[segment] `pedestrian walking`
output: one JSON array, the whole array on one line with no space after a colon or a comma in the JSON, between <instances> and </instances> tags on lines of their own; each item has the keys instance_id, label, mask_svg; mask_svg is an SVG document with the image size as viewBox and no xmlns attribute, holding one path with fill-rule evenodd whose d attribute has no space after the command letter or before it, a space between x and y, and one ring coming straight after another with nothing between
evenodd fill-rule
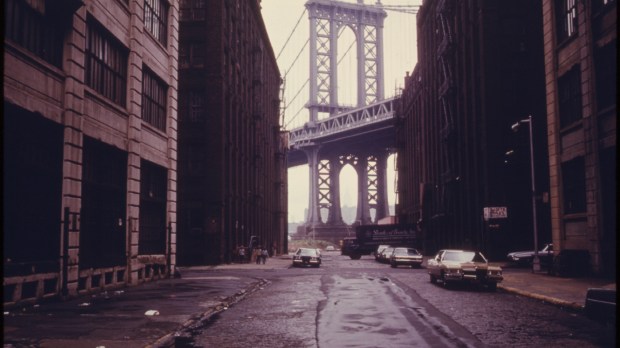
<instances>
[{"instance_id":1,"label":"pedestrian walking","mask_svg":"<svg viewBox=\"0 0 620 348\"><path fill-rule=\"evenodd\" d=\"M268 249L264 248L266 249L262 249L261 254L261 260L262 264L265 264L266 262L266 260L269 255Z\"/></svg>"},{"instance_id":2,"label":"pedestrian walking","mask_svg":"<svg viewBox=\"0 0 620 348\"><path fill-rule=\"evenodd\" d=\"M238 249L238 254L240 263L245 263L246 256L245 252L245 248L242 244Z\"/></svg>"},{"instance_id":3,"label":"pedestrian walking","mask_svg":"<svg viewBox=\"0 0 620 348\"><path fill-rule=\"evenodd\" d=\"M254 249L252 255L253 260L255 260L256 264L260 264L261 260L261 252L262 248L263 247L259 246L255 248Z\"/></svg>"}]
</instances>

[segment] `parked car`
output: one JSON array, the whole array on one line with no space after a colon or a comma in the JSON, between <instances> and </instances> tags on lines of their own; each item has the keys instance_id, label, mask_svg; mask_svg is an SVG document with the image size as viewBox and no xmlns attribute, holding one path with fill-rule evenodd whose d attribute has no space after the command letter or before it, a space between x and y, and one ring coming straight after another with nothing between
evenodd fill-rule
<instances>
[{"instance_id":1,"label":"parked car","mask_svg":"<svg viewBox=\"0 0 620 348\"><path fill-rule=\"evenodd\" d=\"M533 261L534 255L534 251L518 251L507 254L507 259L518 264L525 265L531 265ZM539 259L542 264L550 265L553 260L553 247L552 243L547 243L538 253Z\"/></svg>"},{"instance_id":2,"label":"parked car","mask_svg":"<svg viewBox=\"0 0 620 348\"><path fill-rule=\"evenodd\" d=\"M293 254L292 265L295 266L307 266L320 267L321 263L321 255L318 249L312 248L300 248Z\"/></svg>"},{"instance_id":3,"label":"parked car","mask_svg":"<svg viewBox=\"0 0 620 348\"><path fill-rule=\"evenodd\" d=\"M334 246L328 245L330 246L327 246L325 250L328 251L335 251L335 250Z\"/></svg>"},{"instance_id":4,"label":"parked car","mask_svg":"<svg viewBox=\"0 0 620 348\"><path fill-rule=\"evenodd\" d=\"M420 267L423 261L423 257L421 253L417 250L413 248L399 247L395 247L390 257L390 265L394 268L400 265L406 265L412 267Z\"/></svg>"},{"instance_id":5,"label":"parked car","mask_svg":"<svg viewBox=\"0 0 620 348\"><path fill-rule=\"evenodd\" d=\"M389 245L379 245L375 251L374 254L376 262L377 261L379 261L380 254L384 249L389 247Z\"/></svg>"},{"instance_id":6,"label":"parked car","mask_svg":"<svg viewBox=\"0 0 620 348\"><path fill-rule=\"evenodd\" d=\"M495 291L498 283L503 280L502 271L501 267L490 265L482 253L475 251L445 249L439 251L435 256L427 261L427 268L430 278L431 283L436 283L438 279L446 286L452 283L468 283L479 284L485 286L491 291Z\"/></svg>"},{"instance_id":7,"label":"parked car","mask_svg":"<svg viewBox=\"0 0 620 348\"><path fill-rule=\"evenodd\" d=\"M393 251L394 249L394 247L386 247L380 252L379 253L377 260L379 262L384 263L388 263L389 261L389 257Z\"/></svg>"}]
</instances>

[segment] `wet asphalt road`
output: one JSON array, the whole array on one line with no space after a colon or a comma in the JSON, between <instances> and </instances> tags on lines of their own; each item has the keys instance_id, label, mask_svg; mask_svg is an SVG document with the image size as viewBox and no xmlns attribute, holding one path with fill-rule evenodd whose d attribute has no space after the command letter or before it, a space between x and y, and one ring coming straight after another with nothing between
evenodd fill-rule
<instances>
[{"instance_id":1,"label":"wet asphalt road","mask_svg":"<svg viewBox=\"0 0 620 348\"><path fill-rule=\"evenodd\" d=\"M195 330L190 340L184 342L182 346L205 347L527 347L537 346L558 347L614 347L615 328L607 327L592 321L580 314L574 313L534 300L499 291L493 292L473 287L459 287L447 289L430 283L425 269L391 268L387 265L376 263L371 256L353 261L334 252L328 252L323 255L322 268L297 268L269 270L253 270L254 276L269 280L263 288ZM248 274L243 270L220 271L224 274Z\"/></svg>"}]
</instances>

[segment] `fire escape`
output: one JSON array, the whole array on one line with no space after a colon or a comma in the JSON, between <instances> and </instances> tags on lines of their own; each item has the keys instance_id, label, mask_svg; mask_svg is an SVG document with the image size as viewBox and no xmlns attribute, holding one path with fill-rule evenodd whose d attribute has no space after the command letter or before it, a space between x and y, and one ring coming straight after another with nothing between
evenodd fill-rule
<instances>
[{"instance_id":1,"label":"fire escape","mask_svg":"<svg viewBox=\"0 0 620 348\"><path fill-rule=\"evenodd\" d=\"M441 105L441 123L440 138L442 143L440 164L441 174L440 182L437 188L436 197L436 215L439 217L450 215L450 203L451 191L450 187L454 184L456 156L457 152L456 145L456 136L454 122L454 113L456 98L456 93L454 70L454 54L455 48L454 33L452 21L454 2L446 0L440 0L437 6L436 16L438 28L441 38L437 50L437 57L441 74L442 80L439 90L439 98Z\"/></svg>"}]
</instances>

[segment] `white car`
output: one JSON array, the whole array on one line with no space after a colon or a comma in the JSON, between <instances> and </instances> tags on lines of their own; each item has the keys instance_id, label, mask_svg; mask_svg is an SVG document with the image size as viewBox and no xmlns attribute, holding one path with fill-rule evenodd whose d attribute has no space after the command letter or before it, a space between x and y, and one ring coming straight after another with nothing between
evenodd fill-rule
<instances>
[{"instance_id":1,"label":"white car","mask_svg":"<svg viewBox=\"0 0 620 348\"><path fill-rule=\"evenodd\" d=\"M503 280L502 271L501 267L490 265L485 257L480 252L474 251L445 249L440 251L432 258L427 261L427 268L430 278L430 283L436 283L439 279L445 287L450 283L474 283L484 285L491 291L495 291L498 283Z\"/></svg>"},{"instance_id":2,"label":"white car","mask_svg":"<svg viewBox=\"0 0 620 348\"><path fill-rule=\"evenodd\" d=\"M325 250L328 251L334 251L335 249L334 247L330 245L331 246L327 246Z\"/></svg>"}]
</instances>

